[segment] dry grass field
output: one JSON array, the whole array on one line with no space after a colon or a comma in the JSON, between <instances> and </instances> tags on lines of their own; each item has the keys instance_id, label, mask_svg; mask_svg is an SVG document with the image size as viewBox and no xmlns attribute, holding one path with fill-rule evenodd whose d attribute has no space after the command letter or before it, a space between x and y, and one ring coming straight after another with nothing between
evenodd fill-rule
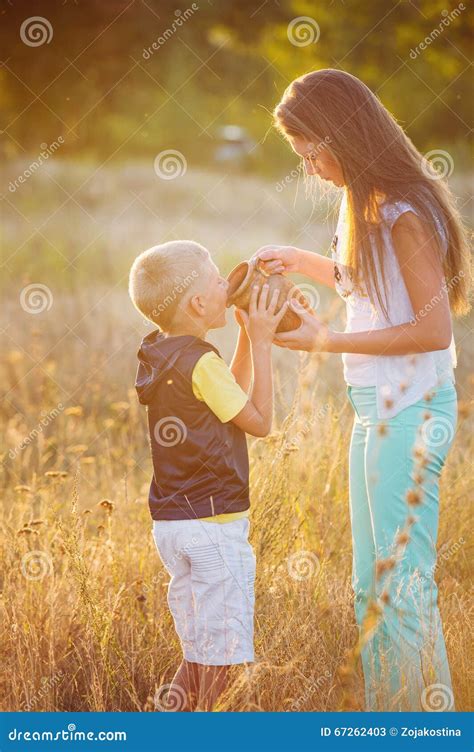
<instances>
[{"instance_id":1,"label":"dry grass field","mask_svg":"<svg viewBox=\"0 0 474 752\"><path fill-rule=\"evenodd\" d=\"M188 172L180 181L160 182L148 165L95 171L87 166L47 166L10 198L5 214L4 242L7 279L1 350L1 528L0 710L109 711L153 710L155 691L170 680L178 663L179 649L166 603L167 578L153 545L146 495L151 475L144 409L138 405L133 388L136 349L147 328L127 301L126 280L128 268L136 253L165 238L192 237L208 245L225 272L265 242L292 243L318 250L327 248L335 219L327 217L329 202L321 198L323 209L312 212L300 190L295 201L296 180L282 191L257 179ZM258 560L256 615L256 664L249 670L238 669L218 709L238 711L331 711L363 705L363 683L359 668L352 675L340 670L357 640L350 583L351 547L348 505L347 454L352 416L345 395L340 358L275 351L276 415L274 433L264 440L250 440L252 505L251 536ZM456 324L459 349L458 389L461 407L457 436L443 475L437 577L457 710L474 709L471 644L473 600L471 523L473 422L470 406L470 321ZM228 358L237 332L230 313L228 328L211 336ZM320 314L339 322L341 306L321 290ZM27 285L46 285L39 293L41 312L28 312L39 304L21 294ZM458 194L466 201L467 181L459 181ZM6 182L20 170L14 166Z\"/></svg>"}]
</instances>

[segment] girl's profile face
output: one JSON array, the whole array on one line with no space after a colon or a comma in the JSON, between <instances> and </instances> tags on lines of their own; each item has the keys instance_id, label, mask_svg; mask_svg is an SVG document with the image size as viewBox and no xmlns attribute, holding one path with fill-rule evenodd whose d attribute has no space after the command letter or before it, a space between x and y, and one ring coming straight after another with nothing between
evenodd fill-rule
<instances>
[{"instance_id":1,"label":"girl's profile face","mask_svg":"<svg viewBox=\"0 0 474 752\"><path fill-rule=\"evenodd\" d=\"M323 179L331 182L341 188L344 184L344 176L341 166L328 147L330 141L325 142L324 140L317 143L308 141L302 137L291 136L289 139L294 152L303 158L307 175L317 175Z\"/></svg>"}]
</instances>

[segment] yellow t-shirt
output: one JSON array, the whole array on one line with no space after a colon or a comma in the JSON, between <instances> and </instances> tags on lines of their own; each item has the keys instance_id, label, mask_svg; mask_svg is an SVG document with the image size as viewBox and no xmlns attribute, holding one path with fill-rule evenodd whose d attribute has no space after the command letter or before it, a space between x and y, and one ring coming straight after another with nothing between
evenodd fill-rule
<instances>
[{"instance_id":1,"label":"yellow t-shirt","mask_svg":"<svg viewBox=\"0 0 474 752\"><path fill-rule=\"evenodd\" d=\"M222 423L226 423L233 419L245 406L249 397L237 383L234 376L223 359L214 352L207 352L199 359L194 368L192 376L192 385L194 396L199 400L205 402ZM200 518L204 521L224 523L248 516L248 509L241 512L219 514L211 517Z\"/></svg>"}]
</instances>

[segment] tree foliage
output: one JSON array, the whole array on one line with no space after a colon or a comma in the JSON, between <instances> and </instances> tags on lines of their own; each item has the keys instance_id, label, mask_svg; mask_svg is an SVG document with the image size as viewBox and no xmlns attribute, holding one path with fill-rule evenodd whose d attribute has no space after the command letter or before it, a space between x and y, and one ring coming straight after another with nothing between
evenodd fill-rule
<instances>
[{"instance_id":1,"label":"tree foliage","mask_svg":"<svg viewBox=\"0 0 474 752\"><path fill-rule=\"evenodd\" d=\"M4 64L0 70L2 117L1 147L6 156L31 152L61 136L65 139L64 153L125 159L167 147L182 148L195 161L207 159L219 125L238 122L261 142L271 125L271 111L289 82L302 72L321 67L340 67L364 79L403 125L421 149L463 141L469 132L471 109L469 61L474 19L466 4L450 5L443 0L414 0L410 2L337 0L317 4L300 0L217 2L196 2L178 10L171 0L69 0L39 4L35 2L4 3L1 18L0 39ZM47 19L53 31L51 40L35 47L21 39L21 28L26 19L39 15ZM289 24L302 16L317 24L318 39L303 46L289 40Z\"/></svg>"}]
</instances>

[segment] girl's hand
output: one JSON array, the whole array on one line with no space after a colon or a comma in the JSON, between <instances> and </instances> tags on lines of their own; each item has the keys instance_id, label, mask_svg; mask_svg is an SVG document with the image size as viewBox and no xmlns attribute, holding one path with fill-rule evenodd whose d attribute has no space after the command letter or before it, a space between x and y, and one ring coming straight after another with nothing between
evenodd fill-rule
<instances>
[{"instance_id":1,"label":"girl's hand","mask_svg":"<svg viewBox=\"0 0 474 752\"><path fill-rule=\"evenodd\" d=\"M333 334L326 325L322 323L316 315L307 311L294 299L290 302L292 308L302 320L299 328L293 331L280 333L275 336L273 341L276 345L293 350L301 350L311 352L330 352L333 338Z\"/></svg>"},{"instance_id":2,"label":"girl's hand","mask_svg":"<svg viewBox=\"0 0 474 752\"><path fill-rule=\"evenodd\" d=\"M291 246L267 245L262 247L253 255L252 260L257 259L264 262L263 267L266 273L297 273L299 270L299 265L300 253L298 249Z\"/></svg>"},{"instance_id":3,"label":"girl's hand","mask_svg":"<svg viewBox=\"0 0 474 752\"><path fill-rule=\"evenodd\" d=\"M259 294L258 284L253 287L250 300L247 331L252 344L262 343L267 343L271 345L278 325L283 317L288 307L288 301L284 302L277 314L276 309L280 293L275 289L272 296L268 301L269 290L269 286L264 284Z\"/></svg>"}]
</instances>

